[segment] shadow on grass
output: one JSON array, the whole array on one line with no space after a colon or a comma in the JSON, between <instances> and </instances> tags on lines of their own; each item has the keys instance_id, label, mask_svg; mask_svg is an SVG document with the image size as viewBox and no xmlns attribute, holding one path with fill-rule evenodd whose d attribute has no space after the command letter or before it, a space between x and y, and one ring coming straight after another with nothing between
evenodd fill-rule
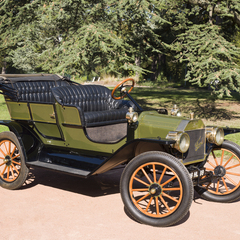
<instances>
[{"instance_id":1,"label":"shadow on grass","mask_svg":"<svg viewBox=\"0 0 240 240\"><path fill-rule=\"evenodd\" d=\"M133 98L138 102L140 106L142 106L144 110L151 110L161 108L165 108L171 110L173 105L177 104L184 116L188 116L190 112L194 112L196 117L200 118L204 118L210 120L229 120L233 118L240 118L240 116L236 116L240 113L233 111L231 111L226 108L219 107L217 102L213 99L211 97L206 91L197 91L173 89L166 90L149 88L136 88L132 94Z\"/></svg>"},{"instance_id":2,"label":"shadow on grass","mask_svg":"<svg viewBox=\"0 0 240 240\"><path fill-rule=\"evenodd\" d=\"M198 98L195 102L185 109L185 113L186 111L190 112L194 112L199 118L202 118L214 120L229 120L233 118L233 116L236 117L235 115L237 114L236 112L221 108L217 108L217 106L216 102L208 100L205 100L200 102Z\"/></svg>"}]
</instances>

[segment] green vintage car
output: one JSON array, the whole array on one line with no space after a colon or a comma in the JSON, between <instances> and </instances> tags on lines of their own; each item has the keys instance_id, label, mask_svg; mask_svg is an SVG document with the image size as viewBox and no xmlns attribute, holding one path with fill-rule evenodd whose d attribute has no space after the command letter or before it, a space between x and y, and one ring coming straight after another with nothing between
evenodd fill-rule
<instances>
[{"instance_id":1,"label":"green vintage car","mask_svg":"<svg viewBox=\"0 0 240 240\"><path fill-rule=\"evenodd\" d=\"M193 113L187 118L181 117L176 106L169 112L165 109L157 109L153 111L144 111L131 96L130 92L134 86L134 81L131 77L119 83L112 91L102 85L81 85L61 76L52 74L36 74L32 75L0 75L0 90L4 96L12 120L1 120L0 124L8 127L9 131L0 133L0 184L3 188L12 189L20 188L26 180L30 167L40 167L87 178L110 170L120 165L124 167L120 182L120 192L125 208L136 221L153 226L167 226L175 224L183 218L188 212L192 202L194 189L207 200L219 202L232 202L240 197L240 147L234 143L224 140L224 135L240 131L235 129L212 127L206 127L201 119L195 119Z\"/></svg>"}]
</instances>

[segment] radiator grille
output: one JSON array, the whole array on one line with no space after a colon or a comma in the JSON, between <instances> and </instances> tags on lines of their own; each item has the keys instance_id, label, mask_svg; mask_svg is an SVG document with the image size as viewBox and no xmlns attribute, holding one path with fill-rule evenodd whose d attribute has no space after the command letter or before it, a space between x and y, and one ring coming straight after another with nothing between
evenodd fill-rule
<instances>
[{"instance_id":1,"label":"radiator grille","mask_svg":"<svg viewBox=\"0 0 240 240\"><path fill-rule=\"evenodd\" d=\"M184 158L183 163L185 163L196 160L204 159L205 148L206 142L205 133L205 129L197 129L199 130L186 131L190 138L190 145L189 149L185 155L185 160Z\"/></svg>"}]
</instances>

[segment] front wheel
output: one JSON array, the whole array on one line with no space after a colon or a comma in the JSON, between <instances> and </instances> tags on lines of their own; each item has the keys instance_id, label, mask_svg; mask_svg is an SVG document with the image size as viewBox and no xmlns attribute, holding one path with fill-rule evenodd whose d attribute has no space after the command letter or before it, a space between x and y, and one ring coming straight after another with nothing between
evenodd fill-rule
<instances>
[{"instance_id":1,"label":"front wheel","mask_svg":"<svg viewBox=\"0 0 240 240\"><path fill-rule=\"evenodd\" d=\"M182 219L188 212L192 202L193 196L193 186L188 172L182 163L181 163L174 157L166 153L156 152L148 152L139 155L132 160L126 167L123 172L121 177L120 186L121 197L126 208L132 217L139 222L153 226L162 227L173 225Z\"/></svg>"},{"instance_id":2,"label":"front wheel","mask_svg":"<svg viewBox=\"0 0 240 240\"><path fill-rule=\"evenodd\" d=\"M195 189L203 198L210 201L219 202L232 202L236 200L240 197L240 147L236 144L230 141L224 141L221 146L217 146L213 148L209 156L205 165L207 171L211 171L213 174L213 180L211 183L202 185L202 187L195 186Z\"/></svg>"},{"instance_id":3,"label":"front wheel","mask_svg":"<svg viewBox=\"0 0 240 240\"><path fill-rule=\"evenodd\" d=\"M27 177L29 171L26 165L25 164L25 160L24 155L19 142L15 134L11 132L4 132L0 133L0 186L7 189L16 189L20 188L25 181Z\"/></svg>"}]
</instances>

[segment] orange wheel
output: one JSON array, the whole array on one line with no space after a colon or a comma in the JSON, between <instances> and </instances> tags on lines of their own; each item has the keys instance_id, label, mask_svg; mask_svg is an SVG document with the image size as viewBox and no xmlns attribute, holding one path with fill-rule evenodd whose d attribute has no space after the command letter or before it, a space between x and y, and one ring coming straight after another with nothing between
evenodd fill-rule
<instances>
[{"instance_id":1,"label":"orange wheel","mask_svg":"<svg viewBox=\"0 0 240 240\"><path fill-rule=\"evenodd\" d=\"M26 179L28 172L20 146L19 142L15 135L11 132L3 132L1 133L0 134L0 185L5 188L10 189L15 189L20 187Z\"/></svg>"},{"instance_id":2,"label":"orange wheel","mask_svg":"<svg viewBox=\"0 0 240 240\"><path fill-rule=\"evenodd\" d=\"M149 152L140 155L131 161L124 171L121 180L121 193L123 201L130 214L137 220L143 223L155 226L168 226L173 224L180 220L188 211L192 202L193 190L192 182L186 169L178 160L169 154L156 152Z\"/></svg>"},{"instance_id":3,"label":"orange wheel","mask_svg":"<svg viewBox=\"0 0 240 240\"><path fill-rule=\"evenodd\" d=\"M113 89L111 94L112 98L116 99L114 100L119 100L124 98L126 95L126 93L123 95L119 97L116 97L114 94L117 89L121 86L121 88L125 87L124 83L129 82L127 81L131 81L132 83L132 85L131 85L129 90L128 91L129 94L131 92L133 88L135 83L133 78L128 78L122 81L118 84L116 85L114 89Z\"/></svg>"},{"instance_id":4,"label":"orange wheel","mask_svg":"<svg viewBox=\"0 0 240 240\"><path fill-rule=\"evenodd\" d=\"M204 198L211 201L224 202L231 202L239 198L240 194L240 147L234 143L228 141L224 141L220 147L214 147L211 152L210 156L209 156L205 165L207 171L212 171L213 175L213 181L207 185L203 185L206 191L201 190L197 187L196 189Z\"/></svg>"}]
</instances>

